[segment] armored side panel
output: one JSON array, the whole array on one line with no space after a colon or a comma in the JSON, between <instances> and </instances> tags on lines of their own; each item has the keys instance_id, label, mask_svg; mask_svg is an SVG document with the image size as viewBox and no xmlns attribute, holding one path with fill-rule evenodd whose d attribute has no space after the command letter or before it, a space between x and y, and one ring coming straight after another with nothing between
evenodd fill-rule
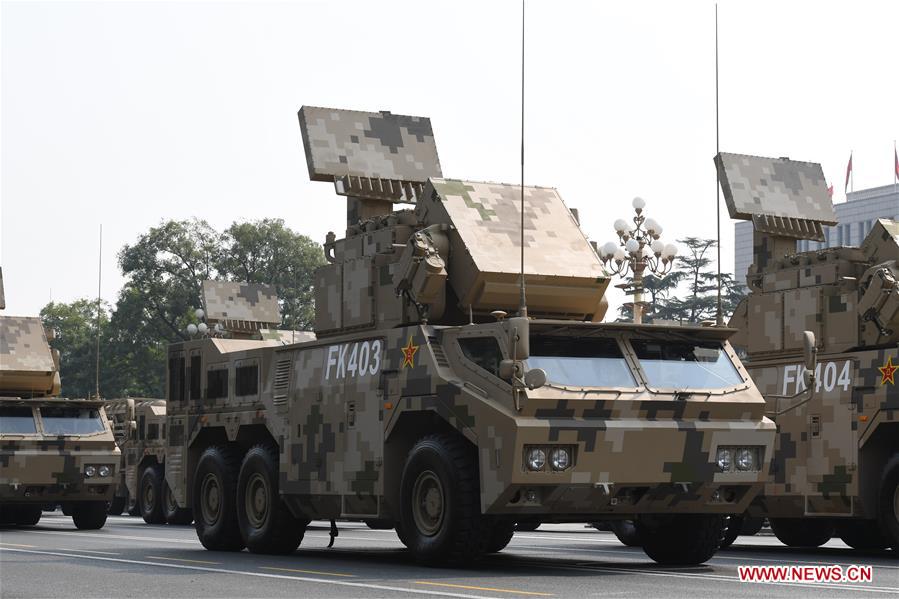
<instances>
[{"instance_id":1,"label":"armored side panel","mask_svg":"<svg viewBox=\"0 0 899 599\"><path fill-rule=\"evenodd\" d=\"M860 248L866 259L876 264L892 260L899 261L899 222L886 219L878 219L863 242Z\"/></svg>"},{"instance_id":2,"label":"armored side panel","mask_svg":"<svg viewBox=\"0 0 899 599\"><path fill-rule=\"evenodd\" d=\"M239 282L203 281L202 290L207 322L211 325L220 324L227 330L239 334L252 334L263 328L272 328L281 322L277 296L273 285Z\"/></svg>"},{"instance_id":3,"label":"armored side panel","mask_svg":"<svg viewBox=\"0 0 899 599\"><path fill-rule=\"evenodd\" d=\"M0 395L5 394L13 396L51 396L59 393L60 385L58 368L40 319L36 317L23 317L1 316L0 321Z\"/></svg>"}]
</instances>

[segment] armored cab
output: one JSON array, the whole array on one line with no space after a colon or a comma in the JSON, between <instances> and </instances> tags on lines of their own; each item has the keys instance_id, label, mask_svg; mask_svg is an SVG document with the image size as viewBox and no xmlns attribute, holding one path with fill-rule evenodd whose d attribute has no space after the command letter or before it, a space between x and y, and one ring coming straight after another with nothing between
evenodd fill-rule
<instances>
[{"instance_id":1,"label":"armored cab","mask_svg":"<svg viewBox=\"0 0 899 599\"><path fill-rule=\"evenodd\" d=\"M331 182L349 206L345 237L329 234L324 246L328 262L316 275L315 338L286 345L207 337L169 346L167 479L179 504L193 506L199 539L209 549L246 548L256 552L293 552L310 519L357 519L378 527L395 527L400 538L423 563L459 563L502 548L511 540L515 521L583 522L606 518L635 518L650 557L664 563L699 563L709 558L718 546L722 515L744 511L760 489L773 442L774 426L764 415L764 402L727 341L733 329L601 323L609 277L556 189L443 178L428 118L306 107L298 114L311 179ZM234 489L227 501L218 501L217 489ZM527 305L521 302L521 253Z\"/></svg>"},{"instance_id":2,"label":"armored cab","mask_svg":"<svg viewBox=\"0 0 899 599\"><path fill-rule=\"evenodd\" d=\"M65 512L72 515L77 528L94 529L102 527L106 518L106 503L112 496L120 455L101 401L60 399L59 355L49 344L50 336L45 331L39 318L6 316L0 317L0 524L33 525L40 520L43 504L61 504ZM2 278L0 278L0 298L2 298Z\"/></svg>"},{"instance_id":3,"label":"armored cab","mask_svg":"<svg viewBox=\"0 0 899 599\"><path fill-rule=\"evenodd\" d=\"M820 545L836 534L853 547L872 549L899 545L898 503L899 457L899 388L893 374L899 361L899 222L878 219L860 247L836 247L797 253L797 239L824 240L823 226L837 223L819 164L723 153L715 157L719 178L731 217L754 222L754 257L746 279L750 294L737 309L730 324L741 331L732 341L744 349L752 378L768 397L768 412L778 426L777 444L764 496L753 505L752 512L769 517L776 535L788 545ZM817 341L817 358L812 385L804 378L803 334L808 329Z\"/></svg>"}]
</instances>

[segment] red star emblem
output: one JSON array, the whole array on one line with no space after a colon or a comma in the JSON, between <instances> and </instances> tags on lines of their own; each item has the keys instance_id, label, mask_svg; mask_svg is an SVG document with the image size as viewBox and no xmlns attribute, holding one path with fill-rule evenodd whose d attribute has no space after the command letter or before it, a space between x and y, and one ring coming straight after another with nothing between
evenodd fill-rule
<instances>
[{"instance_id":1,"label":"red star emblem","mask_svg":"<svg viewBox=\"0 0 899 599\"><path fill-rule=\"evenodd\" d=\"M413 339L411 335L406 346L402 348L403 355L403 359L402 368L405 368L407 366L414 368L414 359L415 355L419 348L419 346L413 344Z\"/></svg>"},{"instance_id":2,"label":"red star emblem","mask_svg":"<svg viewBox=\"0 0 899 599\"><path fill-rule=\"evenodd\" d=\"M898 369L899 371L899 365L893 365L892 361L892 357L888 357L887 363L882 367L878 368L882 376L881 385L885 385L888 381L891 385L895 385L895 374Z\"/></svg>"}]
</instances>

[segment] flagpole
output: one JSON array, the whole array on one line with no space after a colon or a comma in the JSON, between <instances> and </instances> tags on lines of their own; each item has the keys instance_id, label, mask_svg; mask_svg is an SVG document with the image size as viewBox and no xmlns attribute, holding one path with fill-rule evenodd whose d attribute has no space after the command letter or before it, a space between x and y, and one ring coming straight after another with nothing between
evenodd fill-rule
<instances>
[{"instance_id":1,"label":"flagpole","mask_svg":"<svg viewBox=\"0 0 899 599\"><path fill-rule=\"evenodd\" d=\"M850 171L850 184L851 192L855 193L854 192L854 165L852 165L853 167ZM850 161L852 158L852 156L854 152L855 151L851 151L851 156Z\"/></svg>"}]
</instances>

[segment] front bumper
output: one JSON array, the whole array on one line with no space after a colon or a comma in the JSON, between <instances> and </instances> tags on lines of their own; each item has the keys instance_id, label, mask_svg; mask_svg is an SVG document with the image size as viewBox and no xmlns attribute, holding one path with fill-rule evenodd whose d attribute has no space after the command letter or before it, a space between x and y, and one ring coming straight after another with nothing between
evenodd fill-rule
<instances>
[{"instance_id":1,"label":"front bumper","mask_svg":"<svg viewBox=\"0 0 899 599\"><path fill-rule=\"evenodd\" d=\"M58 501L81 501L112 500L119 476L119 451L85 451L56 454L40 449L18 449L16 452L0 452L0 501L22 503L32 502L47 503ZM98 472L102 465L109 468L109 475L102 477L97 473L90 477L86 476L85 468L91 464Z\"/></svg>"}]
</instances>

